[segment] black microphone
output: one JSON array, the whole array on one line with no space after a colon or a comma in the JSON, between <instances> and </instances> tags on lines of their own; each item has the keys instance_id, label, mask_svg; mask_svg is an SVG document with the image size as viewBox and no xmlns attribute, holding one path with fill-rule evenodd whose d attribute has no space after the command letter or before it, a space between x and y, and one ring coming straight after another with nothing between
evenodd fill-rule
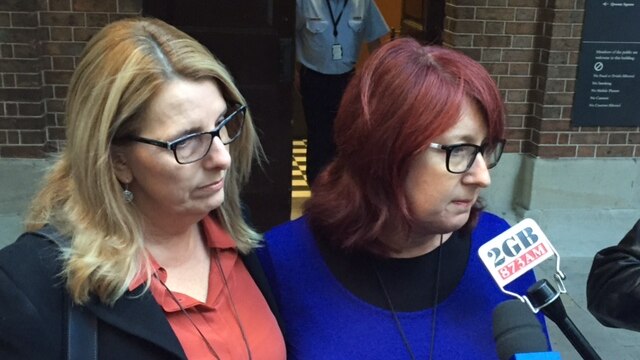
<instances>
[{"instance_id":1,"label":"black microphone","mask_svg":"<svg viewBox=\"0 0 640 360\"><path fill-rule=\"evenodd\" d=\"M548 351L548 346L546 337L538 320L525 303L515 299L503 302L494 309L493 316L493 334L496 344L497 353L500 360L560 360L560 353Z\"/></svg>"},{"instance_id":2,"label":"black microphone","mask_svg":"<svg viewBox=\"0 0 640 360\"><path fill-rule=\"evenodd\" d=\"M531 309L535 312L540 311L557 324L562 332L585 360L602 360L569 318L560 299L559 294L567 292L562 281L565 277L559 268L560 262L560 257L554 247L535 221L531 219L525 219L518 223L479 247L478 254L498 285L503 292L531 305ZM555 276L561 291L556 291L547 280L539 280L528 289L526 297L507 290L505 286L554 255L556 259L556 272Z\"/></svg>"},{"instance_id":3,"label":"black microphone","mask_svg":"<svg viewBox=\"0 0 640 360\"><path fill-rule=\"evenodd\" d=\"M532 305L540 310L545 315L555 323L582 357L584 360L601 360L600 357L568 316L564 306L560 298L559 293L546 279L541 279L529 287L527 294Z\"/></svg>"}]
</instances>

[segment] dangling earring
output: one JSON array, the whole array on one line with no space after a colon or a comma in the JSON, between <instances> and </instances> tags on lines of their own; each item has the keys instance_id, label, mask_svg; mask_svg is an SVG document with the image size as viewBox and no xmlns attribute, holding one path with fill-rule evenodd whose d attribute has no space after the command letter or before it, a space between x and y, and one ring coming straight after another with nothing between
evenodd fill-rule
<instances>
[{"instance_id":1,"label":"dangling earring","mask_svg":"<svg viewBox=\"0 0 640 360\"><path fill-rule=\"evenodd\" d=\"M126 203L130 203L132 202L134 198L134 194L128 189L128 184L129 183L125 184L125 188L123 191L123 196Z\"/></svg>"}]
</instances>

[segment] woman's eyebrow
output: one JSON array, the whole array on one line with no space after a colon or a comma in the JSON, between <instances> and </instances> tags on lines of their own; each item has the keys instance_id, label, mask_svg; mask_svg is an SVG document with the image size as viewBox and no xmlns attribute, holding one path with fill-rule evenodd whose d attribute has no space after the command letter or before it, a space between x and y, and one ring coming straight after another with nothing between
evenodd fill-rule
<instances>
[{"instance_id":1,"label":"woman's eyebrow","mask_svg":"<svg viewBox=\"0 0 640 360\"><path fill-rule=\"evenodd\" d=\"M206 130L204 130L200 127L193 127L183 131L172 137L170 141L174 141L188 135L204 132Z\"/></svg>"},{"instance_id":2,"label":"woman's eyebrow","mask_svg":"<svg viewBox=\"0 0 640 360\"><path fill-rule=\"evenodd\" d=\"M176 135L170 138L174 139L169 141L174 141L185 136L193 134L200 133L208 131L212 131L218 125L218 121L224 119L227 115L228 110L228 106L225 106L222 112L219 114L214 123L214 127L210 129L205 129L201 126L192 127L183 131Z\"/></svg>"}]
</instances>

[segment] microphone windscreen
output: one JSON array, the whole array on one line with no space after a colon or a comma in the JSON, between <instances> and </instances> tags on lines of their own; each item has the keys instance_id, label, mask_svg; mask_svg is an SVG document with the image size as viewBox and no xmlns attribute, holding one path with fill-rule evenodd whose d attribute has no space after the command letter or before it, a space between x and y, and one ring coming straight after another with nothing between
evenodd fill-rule
<instances>
[{"instance_id":1,"label":"microphone windscreen","mask_svg":"<svg viewBox=\"0 0 640 360\"><path fill-rule=\"evenodd\" d=\"M493 316L493 334L496 344L497 353L500 360L508 360L518 354L529 353L544 352L548 351L547 339L537 318L525 303L515 299L503 302L494 309Z\"/></svg>"}]
</instances>

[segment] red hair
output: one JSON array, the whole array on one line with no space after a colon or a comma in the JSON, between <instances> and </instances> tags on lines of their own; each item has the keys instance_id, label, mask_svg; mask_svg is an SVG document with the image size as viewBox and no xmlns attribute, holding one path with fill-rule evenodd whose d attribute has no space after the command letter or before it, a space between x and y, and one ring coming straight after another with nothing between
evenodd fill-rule
<instances>
[{"instance_id":1,"label":"red hair","mask_svg":"<svg viewBox=\"0 0 640 360\"><path fill-rule=\"evenodd\" d=\"M313 185L311 198L304 206L311 227L318 237L340 248L385 252L387 248L377 240L384 225L395 224L409 229L412 219L404 190L404 184L412 158L425 150L432 139L444 133L458 122L465 100L477 103L487 125L489 143L494 143L504 136L504 106L495 82L481 65L460 52L437 46L423 46L413 39L405 38L389 42L377 50L354 77L345 90L335 122L334 136L337 149L336 158L316 179ZM473 225L481 206L477 203L466 225Z\"/></svg>"}]
</instances>

